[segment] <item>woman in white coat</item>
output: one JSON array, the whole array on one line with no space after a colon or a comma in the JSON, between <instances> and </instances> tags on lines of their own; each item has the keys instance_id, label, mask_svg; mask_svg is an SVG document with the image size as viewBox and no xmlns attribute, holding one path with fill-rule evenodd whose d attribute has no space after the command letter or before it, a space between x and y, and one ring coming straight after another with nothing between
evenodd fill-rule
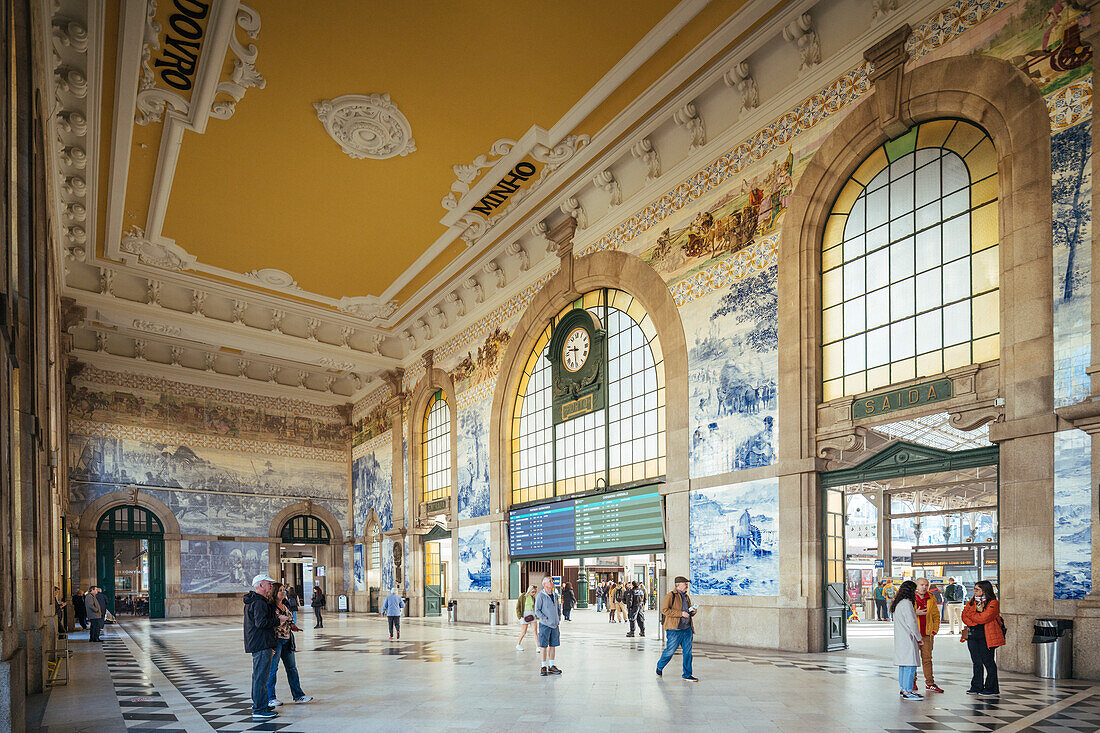
<instances>
[{"instance_id":1,"label":"woman in white coat","mask_svg":"<svg viewBox=\"0 0 1100 733\"><path fill-rule=\"evenodd\" d=\"M923 696L915 691L916 670L921 661L919 648L922 642L914 604L916 585L913 581L907 580L901 584L891 606L894 628L894 661L899 667L900 696L906 700L924 700Z\"/></svg>"}]
</instances>

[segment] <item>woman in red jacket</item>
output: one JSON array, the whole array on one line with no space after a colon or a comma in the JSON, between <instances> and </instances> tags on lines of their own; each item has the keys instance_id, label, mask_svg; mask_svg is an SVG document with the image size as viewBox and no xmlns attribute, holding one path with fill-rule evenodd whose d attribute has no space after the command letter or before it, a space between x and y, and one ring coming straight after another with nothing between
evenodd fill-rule
<instances>
[{"instance_id":1,"label":"woman in red jacket","mask_svg":"<svg viewBox=\"0 0 1100 733\"><path fill-rule=\"evenodd\" d=\"M973 675L971 684L966 694L974 694L985 697L994 697L999 695L999 687L995 655L995 649L1005 644L1004 631L994 588L989 581L982 580L975 583L973 596L965 605L962 612L962 620L967 632L963 640L967 642L973 665Z\"/></svg>"}]
</instances>

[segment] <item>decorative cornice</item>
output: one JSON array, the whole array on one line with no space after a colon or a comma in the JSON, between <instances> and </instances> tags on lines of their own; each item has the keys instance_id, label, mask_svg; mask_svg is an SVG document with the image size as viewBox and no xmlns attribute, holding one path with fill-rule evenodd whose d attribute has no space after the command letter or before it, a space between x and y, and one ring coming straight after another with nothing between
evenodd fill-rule
<instances>
[{"instance_id":1,"label":"decorative cornice","mask_svg":"<svg viewBox=\"0 0 1100 733\"><path fill-rule=\"evenodd\" d=\"M355 159L386 159L410 154L416 150L409 121L387 94L348 94L329 100L323 100L313 105L321 122L329 136L338 143L345 154Z\"/></svg>"}]
</instances>

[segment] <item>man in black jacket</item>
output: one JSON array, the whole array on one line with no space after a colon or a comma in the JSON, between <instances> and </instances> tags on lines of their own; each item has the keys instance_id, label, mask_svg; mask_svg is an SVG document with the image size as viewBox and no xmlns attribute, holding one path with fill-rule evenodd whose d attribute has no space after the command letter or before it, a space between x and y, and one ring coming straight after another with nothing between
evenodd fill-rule
<instances>
[{"instance_id":1,"label":"man in black jacket","mask_svg":"<svg viewBox=\"0 0 1100 733\"><path fill-rule=\"evenodd\" d=\"M645 590L635 580L624 591L627 614L629 622L629 631L625 636L630 637L635 637L635 623L637 623L640 637L645 637L645 627L644 612L646 604Z\"/></svg>"},{"instance_id":2,"label":"man in black jacket","mask_svg":"<svg viewBox=\"0 0 1100 733\"><path fill-rule=\"evenodd\" d=\"M252 583L254 590L244 596L244 636L245 652L251 654L253 661L252 684L252 720L261 722L275 718L278 714L269 705L268 687L271 667L277 645L275 629L280 620L287 620L291 617L277 617L272 600L274 580L265 573L254 576Z\"/></svg>"}]
</instances>

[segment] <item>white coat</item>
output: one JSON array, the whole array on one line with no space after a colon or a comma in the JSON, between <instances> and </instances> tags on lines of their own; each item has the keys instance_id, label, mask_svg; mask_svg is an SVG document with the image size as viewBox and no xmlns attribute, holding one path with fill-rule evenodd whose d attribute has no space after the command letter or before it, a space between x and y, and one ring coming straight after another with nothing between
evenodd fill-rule
<instances>
[{"instance_id":1,"label":"white coat","mask_svg":"<svg viewBox=\"0 0 1100 733\"><path fill-rule=\"evenodd\" d=\"M893 613L894 635L894 663L898 666L920 666L920 656L918 643L921 639L917 616L912 601L906 599L899 602Z\"/></svg>"}]
</instances>

